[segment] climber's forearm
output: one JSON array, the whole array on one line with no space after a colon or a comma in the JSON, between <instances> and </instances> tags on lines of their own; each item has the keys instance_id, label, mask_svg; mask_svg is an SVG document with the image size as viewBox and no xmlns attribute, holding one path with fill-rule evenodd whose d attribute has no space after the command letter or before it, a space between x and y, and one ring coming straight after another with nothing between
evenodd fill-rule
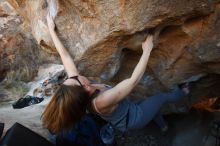
<instances>
[{"instance_id":1,"label":"climber's forearm","mask_svg":"<svg viewBox=\"0 0 220 146\"><path fill-rule=\"evenodd\" d=\"M52 39L57 50L60 56L66 71L69 77L72 76L78 75L79 74L75 64L72 58L69 53L63 45L57 35L55 31L56 30L50 29L49 29Z\"/></svg>"},{"instance_id":2,"label":"climber's forearm","mask_svg":"<svg viewBox=\"0 0 220 146\"><path fill-rule=\"evenodd\" d=\"M51 37L53 41L57 51L58 51L58 52L60 56L64 55L68 55L68 52L67 51L59 39L55 31L51 29L49 29Z\"/></svg>"},{"instance_id":3,"label":"climber's forearm","mask_svg":"<svg viewBox=\"0 0 220 146\"><path fill-rule=\"evenodd\" d=\"M139 84L138 83L141 79L146 69L146 68L150 54L150 52L148 51L143 51L143 53L140 59L133 72L131 77L129 78L133 81L134 85L135 85Z\"/></svg>"},{"instance_id":4,"label":"climber's forearm","mask_svg":"<svg viewBox=\"0 0 220 146\"><path fill-rule=\"evenodd\" d=\"M143 53L139 61L134 70L130 79L133 80L135 86L138 82L139 82L143 75L145 71L148 61L151 51L153 47L153 37L152 35L148 35L148 36L144 42L142 43L142 47Z\"/></svg>"}]
</instances>

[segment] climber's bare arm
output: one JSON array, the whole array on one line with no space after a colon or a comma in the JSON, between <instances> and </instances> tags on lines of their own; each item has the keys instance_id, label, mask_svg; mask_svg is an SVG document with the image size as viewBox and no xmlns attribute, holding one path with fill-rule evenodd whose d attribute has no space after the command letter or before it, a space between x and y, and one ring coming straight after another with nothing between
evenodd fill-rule
<instances>
[{"instance_id":1,"label":"climber's bare arm","mask_svg":"<svg viewBox=\"0 0 220 146\"><path fill-rule=\"evenodd\" d=\"M53 20L51 16L48 13L47 18L47 22L49 30L50 33L53 41L58 52L60 56L66 71L68 76L70 77L73 76L79 75L78 71L75 64L74 63L73 59L72 58L66 49L61 42L57 35L55 31L55 25Z\"/></svg>"},{"instance_id":2,"label":"climber's bare arm","mask_svg":"<svg viewBox=\"0 0 220 146\"><path fill-rule=\"evenodd\" d=\"M96 100L96 104L97 108L101 111L105 111L112 108L112 107L116 105L129 94L132 90L138 83L142 77L146 69L147 64L150 54L151 51L153 47L153 39L152 35L149 35L146 40L142 44L143 53L130 78L124 80L111 89L104 92L98 96Z\"/></svg>"}]
</instances>

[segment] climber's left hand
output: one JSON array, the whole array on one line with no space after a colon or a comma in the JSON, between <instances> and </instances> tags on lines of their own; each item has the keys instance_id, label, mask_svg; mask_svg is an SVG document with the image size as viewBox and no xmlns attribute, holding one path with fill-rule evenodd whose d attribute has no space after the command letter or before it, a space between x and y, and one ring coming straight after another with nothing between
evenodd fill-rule
<instances>
[{"instance_id":1,"label":"climber's left hand","mask_svg":"<svg viewBox=\"0 0 220 146\"><path fill-rule=\"evenodd\" d=\"M54 30L55 28L55 24L53 19L51 15L48 13L47 18L47 23L48 27L50 30Z\"/></svg>"}]
</instances>

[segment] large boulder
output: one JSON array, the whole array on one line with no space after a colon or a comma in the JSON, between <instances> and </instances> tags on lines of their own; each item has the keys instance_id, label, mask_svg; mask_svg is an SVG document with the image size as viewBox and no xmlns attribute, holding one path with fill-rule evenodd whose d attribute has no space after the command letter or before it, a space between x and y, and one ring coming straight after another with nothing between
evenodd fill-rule
<instances>
[{"instance_id":1,"label":"large boulder","mask_svg":"<svg viewBox=\"0 0 220 146\"><path fill-rule=\"evenodd\" d=\"M144 39L149 31L155 31L155 47L151 54L148 67L142 80L136 89L135 96L151 95L172 88L177 84L186 81L194 81L208 74L213 73L219 74L220 72L220 12L220 0L196 0L192 1L184 0L131 0L133 1L121 0L102 1L96 0L91 1L67 0L7 0L24 19L25 23L30 26L33 35L37 42L45 50L50 53L56 53L54 46L49 34L46 23L46 14L49 11L55 19L56 29L60 38L75 60L82 73L88 76L99 77L112 83L116 83L130 76L141 54L141 43Z\"/></svg>"}]
</instances>

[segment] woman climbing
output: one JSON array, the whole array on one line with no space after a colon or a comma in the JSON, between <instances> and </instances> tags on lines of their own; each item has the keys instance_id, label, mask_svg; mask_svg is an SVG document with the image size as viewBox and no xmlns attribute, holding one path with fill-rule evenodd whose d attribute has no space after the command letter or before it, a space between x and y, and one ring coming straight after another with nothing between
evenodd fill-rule
<instances>
[{"instance_id":1,"label":"woman climbing","mask_svg":"<svg viewBox=\"0 0 220 146\"><path fill-rule=\"evenodd\" d=\"M185 96L187 92L185 89L177 88L170 92L157 94L142 101L137 103L128 101L126 97L134 88L138 83L144 74L151 51L153 47L153 39L152 35L148 35L146 39L142 44L143 52L130 78L124 80L113 87L108 86L104 84L91 84L89 80L84 76L80 75L70 55L59 39L54 29L55 25L52 17L48 14L47 20L49 31L56 48L60 56L68 76L68 77L54 94L50 102L43 113L43 126L55 133L57 133L64 129L68 130L85 115L87 110L92 113L99 115L103 119L110 123L115 128L121 131L125 131L145 127L152 119L159 125L162 130L166 130L167 126L160 112L160 109L163 104L169 102L175 102Z\"/></svg>"}]
</instances>

